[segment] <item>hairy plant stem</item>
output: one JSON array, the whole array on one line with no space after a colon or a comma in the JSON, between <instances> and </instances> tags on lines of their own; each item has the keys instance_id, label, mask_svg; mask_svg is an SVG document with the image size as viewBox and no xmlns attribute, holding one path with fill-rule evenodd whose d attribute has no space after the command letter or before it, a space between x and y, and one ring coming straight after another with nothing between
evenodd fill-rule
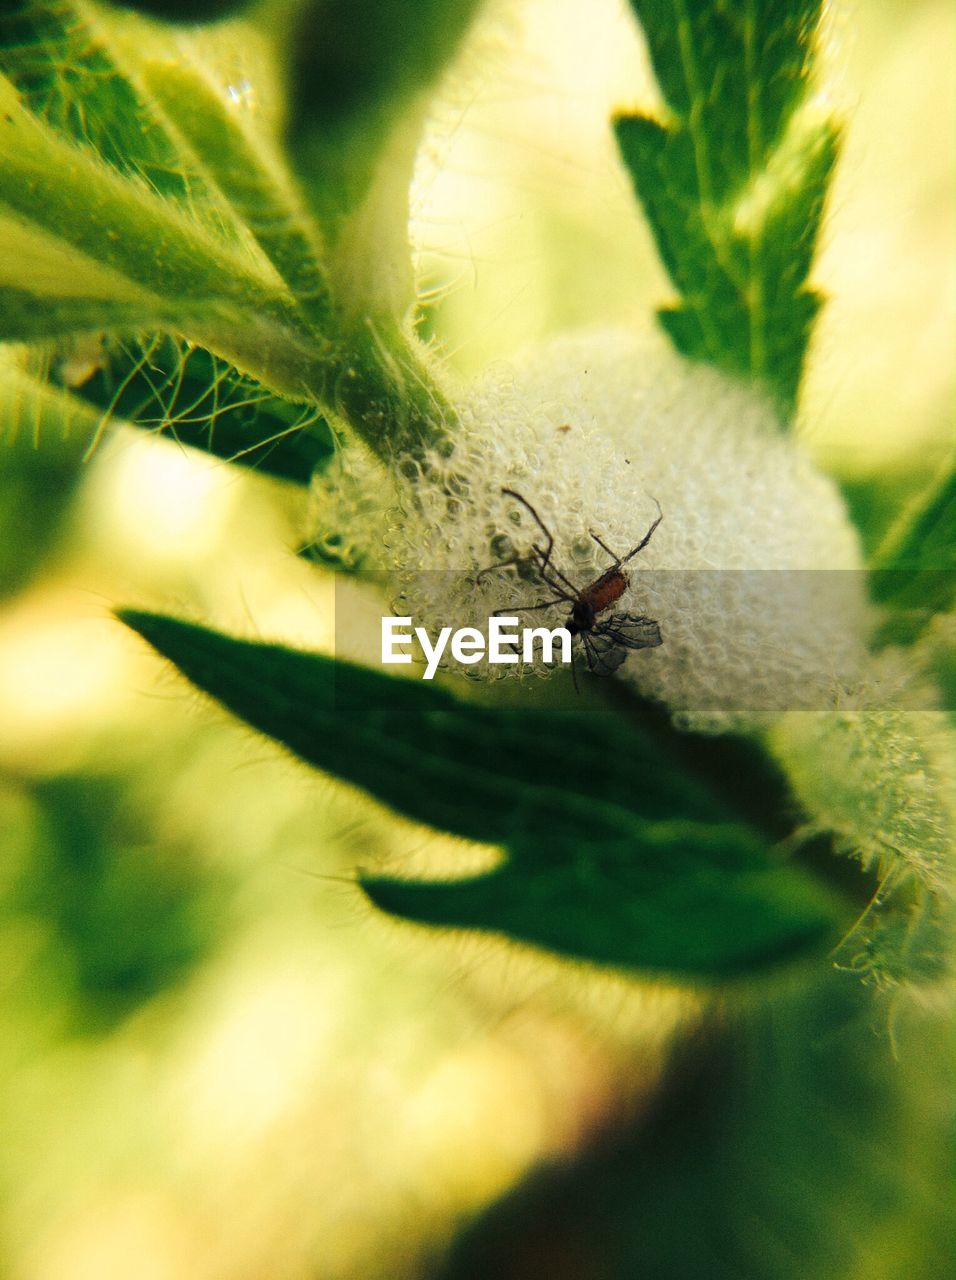
<instances>
[{"instance_id":1,"label":"hairy plant stem","mask_svg":"<svg viewBox=\"0 0 956 1280\"><path fill-rule=\"evenodd\" d=\"M313 402L354 431L385 464L404 454L423 461L428 454L448 454L452 446L456 414L424 358L418 343L396 322L386 317L366 318L343 337L325 343L306 331L276 325L270 317L247 317L220 313L212 324L184 335L228 360L278 394L298 401Z\"/></svg>"}]
</instances>

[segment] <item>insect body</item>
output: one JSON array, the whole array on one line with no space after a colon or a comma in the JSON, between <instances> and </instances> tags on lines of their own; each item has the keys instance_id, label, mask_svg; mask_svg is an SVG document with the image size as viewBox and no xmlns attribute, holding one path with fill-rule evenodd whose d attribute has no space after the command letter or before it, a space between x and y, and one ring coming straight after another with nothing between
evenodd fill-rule
<instances>
[{"instance_id":1,"label":"insect body","mask_svg":"<svg viewBox=\"0 0 956 1280\"><path fill-rule=\"evenodd\" d=\"M599 577L585 587L577 587L552 564L553 537L536 510L523 496L511 489L503 489L502 493L517 500L529 513L545 537L544 546L534 541L530 554L511 558L481 571L478 578L494 569L512 565L532 564L542 582L556 593L554 598L518 608L522 611L543 610L563 603L570 604L570 613L565 625L572 636L580 636L590 669L605 673L615 670L624 660L628 651L659 646L662 642L659 624L646 616L623 612L610 612L629 587L629 578L624 566L646 547L663 517L658 503L658 515L639 543L623 556L616 556L595 532L590 531L590 536L613 562Z\"/></svg>"}]
</instances>

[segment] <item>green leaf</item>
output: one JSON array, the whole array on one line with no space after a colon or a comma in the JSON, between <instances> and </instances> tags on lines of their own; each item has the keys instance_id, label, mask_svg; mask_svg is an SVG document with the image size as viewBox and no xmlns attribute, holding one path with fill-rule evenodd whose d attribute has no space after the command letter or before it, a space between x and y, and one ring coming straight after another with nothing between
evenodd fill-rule
<instances>
[{"instance_id":1,"label":"green leaf","mask_svg":"<svg viewBox=\"0 0 956 1280\"><path fill-rule=\"evenodd\" d=\"M328 330L331 318L331 300L324 265L325 252L319 232L300 197L293 180L281 164L275 141L265 136L255 115L242 109L239 90L233 90L238 100L232 103L224 86L216 85L198 61L171 62L168 57L161 60L144 59L144 75L149 89L193 150L200 170L230 204L239 222L249 229L319 334Z\"/></svg>"},{"instance_id":2,"label":"green leaf","mask_svg":"<svg viewBox=\"0 0 956 1280\"><path fill-rule=\"evenodd\" d=\"M258 263L248 250L204 226L187 210L151 191L141 180L122 176L88 147L80 147L26 110L12 84L0 76L0 221L14 229L13 244L0 243L0 282L33 293L21 262L52 260L36 289L37 306L54 307L54 300L82 297L142 303L141 322L155 321L157 310L170 317L169 328L218 353L275 390L300 400L309 389L324 389L338 370L326 348L315 343L294 302L265 261ZM18 337L16 331L6 332L0 315L0 339ZM77 326L88 332L92 322L77 315Z\"/></svg>"},{"instance_id":3,"label":"green leaf","mask_svg":"<svg viewBox=\"0 0 956 1280\"><path fill-rule=\"evenodd\" d=\"M207 38L76 0L53 4L30 0L0 18L0 280L10 290L8 314L0 315L0 340L27 341L99 331L126 336L160 329L203 347L281 397L335 410L382 456L446 448L455 416L423 351L404 326L413 295L407 239L407 185L418 132L407 133L407 162L382 158L383 189L348 214L333 255L283 160L279 131L283 105L267 106L275 90L267 45L284 25L279 14L266 34L235 23Z\"/></svg>"},{"instance_id":4,"label":"green leaf","mask_svg":"<svg viewBox=\"0 0 956 1280\"><path fill-rule=\"evenodd\" d=\"M948 459L934 483L905 509L889 531L875 554L871 583L872 594L878 602L906 615L890 620L883 638L899 641L915 638L935 614L951 610L956 604L956 456Z\"/></svg>"},{"instance_id":5,"label":"green leaf","mask_svg":"<svg viewBox=\"0 0 956 1280\"><path fill-rule=\"evenodd\" d=\"M209 196L199 176L189 171L182 153L153 104L136 84L114 32L119 15L105 16L84 0L25 0L0 12L0 71L17 87L25 107L63 137L89 148L121 175L145 182L152 190L183 205L202 220Z\"/></svg>"},{"instance_id":6,"label":"green leaf","mask_svg":"<svg viewBox=\"0 0 956 1280\"><path fill-rule=\"evenodd\" d=\"M643 27L668 114L662 123L640 114L621 115L614 121L618 145L680 303L660 310L660 320L679 352L765 386L788 414L795 403L803 361L820 298L806 285L839 139L835 127L802 111L821 7L820 0L750 0L734 5L717 0L630 0Z\"/></svg>"},{"instance_id":7,"label":"green leaf","mask_svg":"<svg viewBox=\"0 0 956 1280\"><path fill-rule=\"evenodd\" d=\"M51 239L121 276L127 288L188 307L205 307L211 320L222 323L229 309L246 308L275 323L295 323L290 302L250 266L247 259L169 202L164 202L141 184L120 176L91 153L58 138L52 130L24 109L9 83L0 79L0 212L7 211L26 229L35 229L42 244ZM10 267L0 252L0 278L7 280ZM68 277L63 283L63 296L71 297L75 288Z\"/></svg>"},{"instance_id":8,"label":"green leaf","mask_svg":"<svg viewBox=\"0 0 956 1280\"><path fill-rule=\"evenodd\" d=\"M874 1004L872 991L844 972L820 971L813 982L775 986L771 998L724 1007L677 1045L650 1107L639 1107L631 1121L595 1134L580 1155L539 1169L466 1227L434 1280L480 1280L512 1274L511 1260L547 1242L548 1257L583 1259L570 1275L615 1280L898 1280L942 1280L951 1272L956 1240L952 1100L956 1091L956 1043L948 1003L916 1016Z\"/></svg>"},{"instance_id":9,"label":"green leaf","mask_svg":"<svg viewBox=\"0 0 956 1280\"><path fill-rule=\"evenodd\" d=\"M0 284L0 311L3 340L26 343L61 338L84 333L111 330L136 330L157 327L164 322L182 321L184 315L160 301L145 299L141 302L91 297L47 297L27 290Z\"/></svg>"},{"instance_id":10,"label":"green leaf","mask_svg":"<svg viewBox=\"0 0 956 1280\"><path fill-rule=\"evenodd\" d=\"M765 836L692 775L680 771L646 734L584 715L484 707L462 702L440 688L394 679L322 656L241 641L171 618L125 610L120 616L190 679L251 725L281 742L303 759L360 787L409 818L476 841L503 845L508 858L499 868L473 879L451 883L420 883L368 876L360 880L369 896L387 911L427 923L493 930L567 955L606 964L704 979L744 975L824 945L838 922L834 902L812 879L774 857Z\"/></svg>"},{"instance_id":11,"label":"green leaf","mask_svg":"<svg viewBox=\"0 0 956 1280\"><path fill-rule=\"evenodd\" d=\"M281 54L289 72L288 142L293 165L322 227L329 249L329 274L343 323L362 335L367 325L375 328L374 341L400 349L409 345L403 326L416 300L408 237L409 193L416 157L435 84L454 55L481 0L329 0L304 0L289 17ZM411 389L424 376L425 382L434 383L425 362L406 382Z\"/></svg>"},{"instance_id":12,"label":"green leaf","mask_svg":"<svg viewBox=\"0 0 956 1280\"><path fill-rule=\"evenodd\" d=\"M300 7L288 35L287 47L291 70L290 143L304 182L309 182L322 219L331 230L361 204L373 182L378 161L410 110L414 110L450 60L479 5L479 0L367 0L307 0Z\"/></svg>"},{"instance_id":13,"label":"green leaf","mask_svg":"<svg viewBox=\"0 0 956 1280\"><path fill-rule=\"evenodd\" d=\"M201 348L158 337L141 344L113 345L103 351L99 367L71 390L104 412L106 419L120 419L225 460L291 482L308 485L315 470L328 462L336 449L332 431L314 407L276 397L251 378L243 376L234 367Z\"/></svg>"},{"instance_id":14,"label":"green leaf","mask_svg":"<svg viewBox=\"0 0 956 1280\"><path fill-rule=\"evenodd\" d=\"M564 954L603 964L697 978L728 978L757 971L822 944L832 926L822 893L795 871L770 863L766 850L746 827L732 823L712 825L676 820L661 823L623 822L617 839L605 832L567 836L542 825L505 841L510 859L503 867L472 880L453 883L416 883L393 878L363 877L362 884L372 901L388 912L428 924L487 929Z\"/></svg>"},{"instance_id":15,"label":"green leaf","mask_svg":"<svg viewBox=\"0 0 956 1280\"><path fill-rule=\"evenodd\" d=\"M161 18L168 21L193 24L197 22L209 22L229 16L246 8L254 0L113 0L119 5Z\"/></svg>"},{"instance_id":16,"label":"green leaf","mask_svg":"<svg viewBox=\"0 0 956 1280\"><path fill-rule=\"evenodd\" d=\"M24 588L42 567L44 561L56 548L82 473L84 438L91 426L89 411L80 405L78 414L66 395L37 384L5 360L0 366L0 600ZM82 430L68 430L71 416L81 418ZM42 436L44 447L38 449L35 436Z\"/></svg>"},{"instance_id":17,"label":"green leaf","mask_svg":"<svg viewBox=\"0 0 956 1280\"><path fill-rule=\"evenodd\" d=\"M35 921L37 943L24 958L25 970L15 980L37 988L52 987L73 1032L106 1032L153 997L189 979L214 944L222 918L222 899L214 897L215 885L181 835L156 840L147 813L137 812L128 779L98 774L59 774L31 785L35 814L29 859L2 886L6 914Z\"/></svg>"}]
</instances>

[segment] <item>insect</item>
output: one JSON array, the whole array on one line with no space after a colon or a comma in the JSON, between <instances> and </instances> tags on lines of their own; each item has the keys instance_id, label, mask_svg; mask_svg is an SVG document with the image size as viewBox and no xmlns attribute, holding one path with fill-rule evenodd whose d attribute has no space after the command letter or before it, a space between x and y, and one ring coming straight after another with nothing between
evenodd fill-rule
<instances>
[{"instance_id":1,"label":"insect","mask_svg":"<svg viewBox=\"0 0 956 1280\"><path fill-rule=\"evenodd\" d=\"M589 531L591 538L612 559L612 564L587 586L577 588L552 562L553 536L534 507L518 492L504 487L502 493L516 500L528 511L544 537L544 546L534 541L529 554L519 555L490 566L479 573L477 581L491 571L511 565L522 566L530 564L542 582L556 593L553 598L517 608L520 612L542 610L564 603L570 605L570 612L565 625L572 637L580 637L590 670L605 674L616 670L626 658L627 651L656 647L663 643L658 622L645 616L624 612L610 612L629 587L629 578L624 566L647 546L663 517L659 502L657 516L639 543L623 556L617 556L593 530ZM575 679L572 650L572 674ZM498 615L509 610L497 610Z\"/></svg>"}]
</instances>

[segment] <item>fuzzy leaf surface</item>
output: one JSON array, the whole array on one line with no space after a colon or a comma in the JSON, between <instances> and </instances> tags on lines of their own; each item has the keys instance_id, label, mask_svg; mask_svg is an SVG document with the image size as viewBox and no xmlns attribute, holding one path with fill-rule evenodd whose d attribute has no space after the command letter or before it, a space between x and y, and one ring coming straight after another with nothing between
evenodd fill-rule
<instances>
[{"instance_id":1,"label":"fuzzy leaf surface","mask_svg":"<svg viewBox=\"0 0 956 1280\"><path fill-rule=\"evenodd\" d=\"M285 249L287 220L276 215L273 237L259 236L265 252L256 254L255 233L241 218L249 209L216 184L221 174L205 166L148 81L145 67L178 56L164 31L131 15L105 11L82 0L28 1L0 14L0 225L0 283L22 294L0 314L0 340L57 337L69 322L73 332L141 332L159 328L192 338L279 391L300 399L304 388L323 383L322 352L312 340L313 331L268 254ZM233 172L247 160L246 195L250 184L263 199L269 185L251 162L258 153L236 123L235 144L220 166ZM37 310L50 313L49 321L28 323L29 297ZM281 165L269 159L262 166L281 185ZM222 141L222 119L211 119L210 131ZM169 103L182 101L170 90Z\"/></svg>"},{"instance_id":2,"label":"fuzzy leaf surface","mask_svg":"<svg viewBox=\"0 0 956 1280\"><path fill-rule=\"evenodd\" d=\"M332 305L323 265L324 251L319 231L305 207L291 175L284 169L274 137L270 138L254 112L243 108L241 89L218 84L198 59L183 58L178 65L166 58L144 59L144 78L152 94L194 154L196 165L210 186L216 188L240 225L248 229L295 298L307 321L319 334L329 327Z\"/></svg>"},{"instance_id":3,"label":"fuzzy leaf surface","mask_svg":"<svg viewBox=\"0 0 956 1280\"><path fill-rule=\"evenodd\" d=\"M106 345L94 374L72 389L73 393L103 412L105 420L121 420L240 466L297 484L307 485L316 469L328 463L336 449L331 428L313 407L282 399L203 348L185 345L170 338L157 337L142 343Z\"/></svg>"},{"instance_id":4,"label":"fuzzy leaf surface","mask_svg":"<svg viewBox=\"0 0 956 1280\"><path fill-rule=\"evenodd\" d=\"M455 414L403 321L414 296L407 232L407 191L424 105L422 94L451 55L477 0L415 7L306 5L266 20L252 5L247 20L208 30L167 26L83 0L28 0L0 10L0 290L0 341L44 342L100 332L122 341L159 331L202 348L281 400L333 410L382 454L445 445ZM283 49L292 57L312 51L319 63L306 67L304 92L321 96L326 85L313 76L343 57L344 77L355 60L374 63L375 91L355 101L344 133L330 132L297 179L287 163L283 132L288 121ZM225 456L276 455L273 444L284 427L263 419L264 435L226 443ZM306 479L303 453L293 447L295 479ZM294 156L302 118L292 111L291 132Z\"/></svg>"},{"instance_id":5,"label":"fuzzy leaf surface","mask_svg":"<svg viewBox=\"0 0 956 1280\"><path fill-rule=\"evenodd\" d=\"M309 763L350 782L411 819L471 840L502 845L508 857L500 867L470 880L435 883L366 876L359 881L372 901L391 913L428 924L489 930L569 956L615 966L705 980L754 973L822 946L836 925L835 903L808 875L774 858L767 838L694 777L679 770L641 732L576 714L519 711L468 705L439 688L388 678L374 671L277 646L245 642L172 618L126 610L121 617L191 680L249 724L276 739Z\"/></svg>"},{"instance_id":6,"label":"fuzzy leaf surface","mask_svg":"<svg viewBox=\"0 0 956 1280\"><path fill-rule=\"evenodd\" d=\"M25 108L65 139L92 150L117 173L140 180L155 192L188 208L200 218L209 195L199 175L190 170L179 146L140 84L135 83L107 16L83 0L22 0L0 10L0 70L18 90Z\"/></svg>"}]
</instances>

